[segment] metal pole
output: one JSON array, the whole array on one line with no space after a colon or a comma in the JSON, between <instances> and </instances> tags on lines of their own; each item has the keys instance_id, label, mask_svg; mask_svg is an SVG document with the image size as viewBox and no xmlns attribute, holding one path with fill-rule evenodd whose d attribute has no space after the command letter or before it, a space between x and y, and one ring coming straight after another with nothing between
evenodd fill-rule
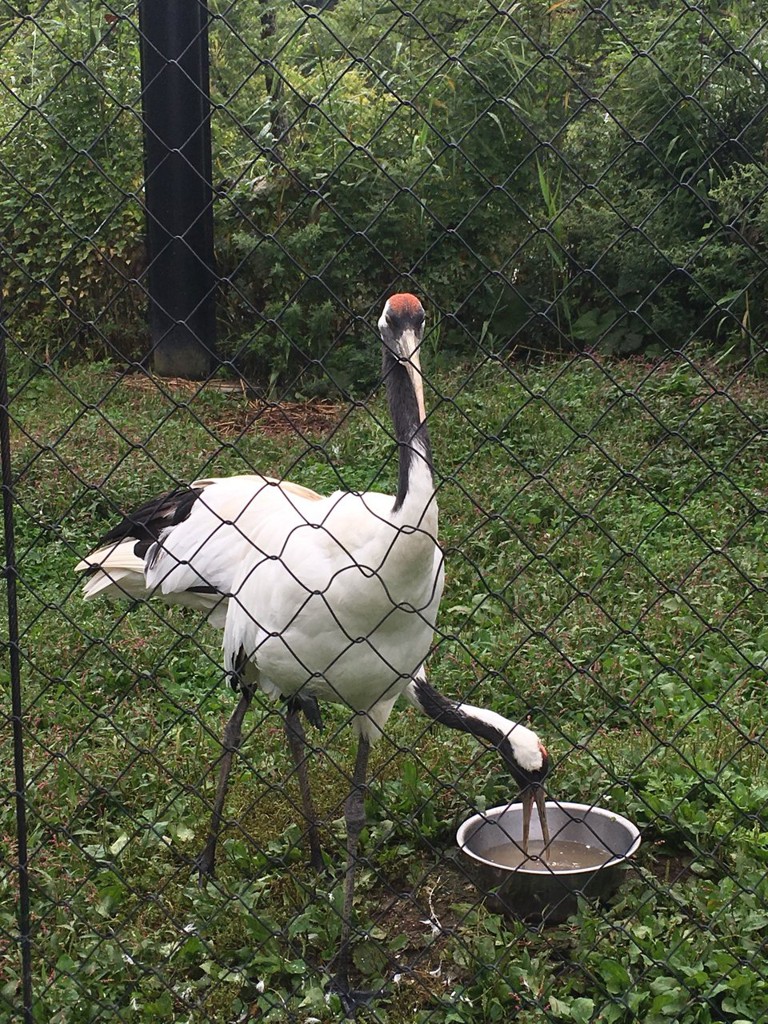
<instances>
[{"instance_id":1,"label":"metal pole","mask_svg":"<svg viewBox=\"0 0 768 1024\"><path fill-rule=\"evenodd\" d=\"M0 309L0 457L2 472L2 494L4 533L4 574L7 591L7 612L11 702L11 716L13 740L16 813L18 882L18 905L17 909L22 981L20 1014L25 1024L33 1024L32 966L31 957L29 868L28 862L23 717L16 580L17 572L15 554L13 500L13 481L11 469L10 426L6 349L7 337Z\"/></svg>"},{"instance_id":2,"label":"metal pole","mask_svg":"<svg viewBox=\"0 0 768 1024\"><path fill-rule=\"evenodd\" d=\"M164 375L199 379L210 375L215 365L215 297L216 279L214 266L208 47L208 10L206 0L140 0L140 18L149 294L149 323L155 372Z\"/></svg>"}]
</instances>

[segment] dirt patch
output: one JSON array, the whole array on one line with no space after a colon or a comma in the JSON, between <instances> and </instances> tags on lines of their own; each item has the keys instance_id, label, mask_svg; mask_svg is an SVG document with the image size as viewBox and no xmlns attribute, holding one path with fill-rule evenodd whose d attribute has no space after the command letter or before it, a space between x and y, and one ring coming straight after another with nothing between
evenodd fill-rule
<instances>
[{"instance_id":1,"label":"dirt patch","mask_svg":"<svg viewBox=\"0 0 768 1024\"><path fill-rule=\"evenodd\" d=\"M468 908L479 906L480 900L477 890L463 873L446 862L425 867L422 877L415 882L405 877L399 878L381 879L374 896L379 908L372 914L374 923L392 935L406 936L407 944L403 946L403 955L410 959L412 966L419 961L426 970L434 966L433 960L438 957L446 942L464 922Z\"/></svg>"},{"instance_id":2,"label":"dirt patch","mask_svg":"<svg viewBox=\"0 0 768 1024\"><path fill-rule=\"evenodd\" d=\"M339 424L343 414L343 408L327 400L316 399L303 402L270 403L257 401L249 401L225 417L215 420L212 426L220 436L227 437L239 436L256 429L269 436L325 434Z\"/></svg>"},{"instance_id":3,"label":"dirt patch","mask_svg":"<svg viewBox=\"0 0 768 1024\"><path fill-rule=\"evenodd\" d=\"M433 998L443 999L464 973L450 954L450 943L463 924L466 914L461 908L476 905L478 901L477 893L465 877L445 864L428 867L419 881L414 884L404 877L381 881L372 897L379 907L372 915L375 930L386 936L383 948L390 952L381 968L394 984L390 994L398 1002L416 1007ZM359 953L365 954L365 949L359 949L354 957L357 968L363 966L359 961ZM397 943L397 953L391 954L392 943ZM382 941L380 937L372 941L377 944Z\"/></svg>"},{"instance_id":4,"label":"dirt patch","mask_svg":"<svg viewBox=\"0 0 768 1024\"><path fill-rule=\"evenodd\" d=\"M121 375L120 386L134 391L145 392L161 391L189 396L212 390L232 396L232 407L224 414L211 419L207 426L223 438L239 437L255 429L273 438L293 434L300 436L326 434L339 424L345 412L345 406L326 399L314 399L296 402L272 402L254 397L241 382L213 380L202 383L179 378L157 378L148 374Z\"/></svg>"},{"instance_id":5,"label":"dirt patch","mask_svg":"<svg viewBox=\"0 0 768 1024\"><path fill-rule=\"evenodd\" d=\"M668 856L655 856L648 864L650 870L656 878L668 885L683 882L695 874L691 868L694 858L689 855L678 855Z\"/></svg>"}]
</instances>

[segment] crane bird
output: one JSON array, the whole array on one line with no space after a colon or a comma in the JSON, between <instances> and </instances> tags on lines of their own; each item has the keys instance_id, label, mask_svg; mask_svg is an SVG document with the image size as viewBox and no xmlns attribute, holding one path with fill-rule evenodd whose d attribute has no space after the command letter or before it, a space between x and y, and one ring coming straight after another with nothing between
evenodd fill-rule
<instances>
[{"instance_id":1,"label":"crane bird","mask_svg":"<svg viewBox=\"0 0 768 1024\"><path fill-rule=\"evenodd\" d=\"M334 984L348 1002L352 903L359 836L365 820L363 797L370 751L400 695L435 722L470 733L498 751L524 794L526 840L534 798L545 829L544 782L549 766L548 754L534 732L491 711L447 699L428 683L423 666L431 645L444 578L442 553L437 541L438 515L419 355L425 320L422 304L411 294L396 294L388 299L378 323L383 349L383 373L399 458L397 495L337 491L326 498L300 485L255 474L200 480L145 503L112 529L76 569L88 574L83 596L140 599L151 597L200 609L214 625L224 628L224 662L240 699L226 727L209 837L197 864L202 877L212 874L232 759L240 745L243 720L256 689L286 701L285 728L299 783L312 865L323 866L317 821L308 781L302 711L313 724L319 724L318 698L349 708L359 744L346 805L347 849L341 937Z\"/></svg>"}]
</instances>

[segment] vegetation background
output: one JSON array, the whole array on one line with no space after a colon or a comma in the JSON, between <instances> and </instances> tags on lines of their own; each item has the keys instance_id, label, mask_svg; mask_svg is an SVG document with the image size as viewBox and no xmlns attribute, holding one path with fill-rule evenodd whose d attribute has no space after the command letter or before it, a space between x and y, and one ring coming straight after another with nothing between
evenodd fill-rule
<instances>
[{"instance_id":1,"label":"vegetation background","mask_svg":"<svg viewBox=\"0 0 768 1024\"><path fill-rule=\"evenodd\" d=\"M181 610L84 605L71 568L135 500L204 475L260 470L320 489L394 487L393 446L376 380L375 316L386 293L405 286L423 295L430 322L423 353L449 578L429 673L443 691L531 723L554 757L553 796L613 807L641 825L644 845L616 902L605 908L585 902L564 926L542 929L490 913L455 858L455 826L469 814L512 797L492 755L399 709L375 754L358 906L357 980L386 994L360 1017L388 1024L485 1024L490 1021L744 1024L768 1021L768 836L765 711L768 628L766 305L768 26L761 4L647 0L375 3L343 0L327 5L211 0L210 44L221 383L163 382L134 371L148 350L137 5L96 0L0 3L0 214L8 346L33 919L32 952L37 1024L336 1021L340 1007L326 986L339 928L342 807L351 765L346 715L331 708L312 764L329 870L318 877L304 866L301 819L275 706L259 705L237 770L217 883L198 889L192 865L204 837L221 726L232 709L215 633ZM21 983L17 941L14 786L9 774L0 795L0 1022L19 1020ZM12 765L10 729L2 731L2 764Z\"/></svg>"},{"instance_id":2,"label":"vegetation background","mask_svg":"<svg viewBox=\"0 0 768 1024\"><path fill-rule=\"evenodd\" d=\"M509 354L595 348L605 353L667 352L695 337L718 355L755 356L766 308L766 37L761 6L745 0L730 3L580 2L476 4L423 0L412 7L347 0L321 6L212 1L210 37L215 206L222 354L259 381L307 394L371 382L370 361L349 312L364 316L392 286L416 286L441 315L440 352L472 353L480 339ZM118 352L137 360L147 351L140 315L145 304L139 51L135 4L51 0L38 9L4 3L0 18L4 57L0 134L4 141L0 204L11 261L6 273L6 314L26 347L76 357Z\"/></svg>"}]
</instances>

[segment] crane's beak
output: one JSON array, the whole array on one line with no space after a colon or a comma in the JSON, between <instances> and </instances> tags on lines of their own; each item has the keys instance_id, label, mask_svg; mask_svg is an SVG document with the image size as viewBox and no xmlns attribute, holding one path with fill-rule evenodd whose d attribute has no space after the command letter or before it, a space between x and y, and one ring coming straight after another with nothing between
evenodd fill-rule
<instances>
[{"instance_id":1,"label":"crane's beak","mask_svg":"<svg viewBox=\"0 0 768 1024\"><path fill-rule=\"evenodd\" d=\"M521 796L523 808L523 831L522 844L524 855L528 855L530 827L533 806L535 801L541 825L543 843L545 851L550 842L550 835L547 822L546 811L546 793L542 784L534 783L525 788ZM542 858L546 860L546 853L542 853Z\"/></svg>"},{"instance_id":2,"label":"crane's beak","mask_svg":"<svg viewBox=\"0 0 768 1024\"><path fill-rule=\"evenodd\" d=\"M407 328L402 334L399 342L400 358L405 365L414 387L418 405L420 422L424 421L426 417L422 376L420 363L419 348L422 340L413 329Z\"/></svg>"}]
</instances>

